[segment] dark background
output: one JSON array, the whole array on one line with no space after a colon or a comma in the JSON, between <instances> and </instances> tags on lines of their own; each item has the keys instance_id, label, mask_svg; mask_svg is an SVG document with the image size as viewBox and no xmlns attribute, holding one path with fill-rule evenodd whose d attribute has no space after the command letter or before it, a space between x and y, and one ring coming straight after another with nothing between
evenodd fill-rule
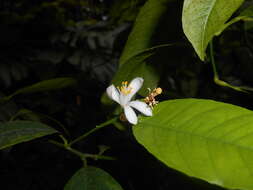
<instances>
[{"instance_id":1,"label":"dark background","mask_svg":"<svg viewBox=\"0 0 253 190\"><path fill-rule=\"evenodd\" d=\"M0 5L0 96L4 97L21 88L43 80L59 77L72 77L77 80L77 84L65 89L16 96L9 101L0 104L0 122L6 122L21 109L33 110L34 114L27 114L17 119L39 120L61 131L58 125L48 117L54 118L63 124L71 133L69 138L72 139L95 127L96 125L105 121L110 113L109 109L100 102L101 97L116 71L118 66L118 61L136 17L146 0L22 0L1 0ZM156 44L175 43L175 47L164 48L151 58L157 63L161 78L159 86L163 88L163 94L157 99L162 100L191 97L211 99L230 103L252 109L252 93L243 93L216 85L213 81L213 74L209 56L205 62L201 62L183 33L181 23L182 1L172 1L169 10L162 20L154 39ZM84 142L76 143L75 148L85 152L94 153L98 152L98 145L105 145L110 147L106 154L117 158L117 161L89 160L88 164L100 167L112 175L122 186L126 190L151 189L155 190L180 189L219 189L200 180L192 179L166 167L134 140L129 125L125 131L121 131L112 126L99 131ZM25 190L55 190L62 189L68 180L83 164L78 157L47 142L47 138L41 138L0 151L0 169L1 189L10 190L16 189ZM221 36L214 38L214 45L215 57L220 78L234 85L253 86L253 64L252 43L253 37L251 27L242 22L230 26ZM247 0L244 6L252 2ZM56 136L50 137L58 140Z\"/></svg>"}]
</instances>

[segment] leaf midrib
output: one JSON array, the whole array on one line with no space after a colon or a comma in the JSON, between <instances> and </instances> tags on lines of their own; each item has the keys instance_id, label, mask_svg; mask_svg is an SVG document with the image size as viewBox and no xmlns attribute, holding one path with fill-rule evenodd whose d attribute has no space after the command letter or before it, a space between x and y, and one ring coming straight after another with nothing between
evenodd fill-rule
<instances>
[{"instance_id":1,"label":"leaf midrib","mask_svg":"<svg viewBox=\"0 0 253 190\"><path fill-rule=\"evenodd\" d=\"M211 14L213 10L213 8L215 5L217 1L218 0L214 0L210 7L209 12L206 17L207 17L205 20L202 32L202 36L203 36L201 40L201 52L205 51L204 50L204 41L206 34L205 36L206 32L206 27Z\"/></svg>"}]
</instances>

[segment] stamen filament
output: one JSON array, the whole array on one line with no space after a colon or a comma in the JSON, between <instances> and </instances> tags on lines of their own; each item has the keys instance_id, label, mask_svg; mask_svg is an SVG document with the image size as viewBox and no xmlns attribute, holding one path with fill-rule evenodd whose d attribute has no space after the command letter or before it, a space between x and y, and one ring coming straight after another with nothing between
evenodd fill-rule
<instances>
[{"instance_id":1,"label":"stamen filament","mask_svg":"<svg viewBox=\"0 0 253 190\"><path fill-rule=\"evenodd\" d=\"M117 87L117 88L123 95L127 95L131 93L132 89L132 88L128 86L128 81L124 81L123 80L122 85L121 87Z\"/></svg>"}]
</instances>

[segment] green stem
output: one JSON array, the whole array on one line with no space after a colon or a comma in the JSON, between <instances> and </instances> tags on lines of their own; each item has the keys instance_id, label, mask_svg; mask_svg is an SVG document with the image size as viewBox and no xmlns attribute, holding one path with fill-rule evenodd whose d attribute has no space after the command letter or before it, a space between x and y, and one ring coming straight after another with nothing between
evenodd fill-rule
<instances>
[{"instance_id":1,"label":"green stem","mask_svg":"<svg viewBox=\"0 0 253 190\"><path fill-rule=\"evenodd\" d=\"M68 141L63 135L59 135L59 137L63 140L64 146L68 146Z\"/></svg>"},{"instance_id":2,"label":"green stem","mask_svg":"<svg viewBox=\"0 0 253 190\"><path fill-rule=\"evenodd\" d=\"M69 146L71 145L67 144L63 144L53 140L49 140L49 142L57 146L69 151L70 152L74 154L79 157L80 157L80 159L84 162L84 166L87 166L87 162L86 158L91 158L95 160L101 159L106 160L115 160L115 158L109 156L105 156L96 154L93 154L83 153Z\"/></svg>"},{"instance_id":3,"label":"green stem","mask_svg":"<svg viewBox=\"0 0 253 190\"><path fill-rule=\"evenodd\" d=\"M60 135L60 137L63 141L63 143L59 143L59 142L53 140L49 140L49 142L70 152L74 154L79 157L83 162L85 168L87 165L87 158L91 158L95 160L101 159L106 160L115 160L115 158L98 154L93 154L83 153L71 147L71 145L72 145L77 142L84 139L88 136L96 131L117 121L117 117L115 117L97 126L91 130L84 134L80 136L71 142L69 144L66 138L64 136Z\"/></svg>"},{"instance_id":4,"label":"green stem","mask_svg":"<svg viewBox=\"0 0 253 190\"><path fill-rule=\"evenodd\" d=\"M211 39L210 44L210 52L211 62L214 74L214 80L217 79L219 79L219 77L215 63L214 57L213 42Z\"/></svg>"},{"instance_id":5,"label":"green stem","mask_svg":"<svg viewBox=\"0 0 253 190\"><path fill-rule=\"evenodd\" d=\"M216 68L214 56L213 43L211 39L210 44L210 52L211 62L214 74L214 82L218 85L234 89L235 90L247 93L249 92L246 90L251 90L253 91L250 87L244 87L234 86L224 81L219 79L219 76Z\"/></svg>"},{"instance_id":6,"label":"green stem","mask_svg":"<svg viewBox=\"0 0 253 190\"><path fill-rule=\"evenodd\" d=\"M92 154L84 153L85 157L88 158L93 158L95 160L101 159L106 160L116 160L116 158L110 156L106 156L97 154Z\"/></svg>"},{"instance_id":7,"label":"green stem","mask_svg":"<svg viewBox=\"0 0 253 190\"><path fill-rule=\"evenodd\" d=\"M117 121L117 117L113 118L99 125L97 125L97 126L86 133L78 137L71 142L70 141L69 146L71 146L77 142L78 142L84 139L88 136L96 131Z\"/></svg>"},{"instance_id":8,"label":"green stem","mask_svg":"<svg viewBox=\"0 0 253 190\"><path fill-rule=\"evenodd\" d=\"M77 150L72 148L67 144L63 144L53 140L49 140L49 142L57 146L69 151L70 152L76 155L77 156L83 161L84 167L87 167L87 162L85 154Z\"/></svg>"}]
</instances>

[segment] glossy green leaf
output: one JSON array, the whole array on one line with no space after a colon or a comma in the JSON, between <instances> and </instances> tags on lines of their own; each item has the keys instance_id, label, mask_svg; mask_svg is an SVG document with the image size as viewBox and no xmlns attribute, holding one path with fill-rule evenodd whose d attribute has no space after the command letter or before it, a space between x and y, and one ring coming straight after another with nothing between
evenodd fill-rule
<instances>
[{"instance_id":1,"label":"glossy green leaf","mask_svg":"<svg viewBox=\"0 0 253 190\"><path fill-rule=\"evenodd\" d=\"M176 100L165 101L161 103L154 108L154 113L152 117L141 117L138 124L132 128L137 141L141 144L152 154L168 166L193 177L199 178L226 188L251 190L253 187L253 166L252 162L253 158L253 112L242 107L210 100L194 99L180 99Z\"/></svg>"},{"instance_id":2,"label":"glossy green leaf","mask_svg":"<svg viewBox=\"0 0 253 190\"><path fill-rule=\"evenodd\" d=\"M52 134L57 132L56 130L42 123L30 121L11 121L13 122L0 123L0 149L6 148L16 144L32 140L39 137Z\"/></svg>"},{"instance_id":3,"label":"glossy green leaf","mask_svg":"<svg viewBox=\"0 0 253 190\"><path fill-rule=\"evenodd\" d=\"M184 32L188 39L190 41L201 60L204 60L205 56L205 51L210 41L215 35L219 35L223 30L231 24L241 19L238 18L227 22L232 15L240 6L245 0L184 0L182 20Z\"/></svg>"},{"instance_id":4,"label":"glossy green leaf","mask_svg":"<svg viewBox=\"0 0 253 190\"><path fill-rule=\"evenodd\" d=\"M64 190L122 190L122 188L115 180L115 179L102 169L90 166L89 167L83 168L82 168L75 173L64 187Z\"/></svg>"},{"instance_id":5,"label":"glossy green leaf","mask_svg":"<svg viewBox=\"0 0 253 190\"><path fill-rule=\"evenodd\" d=\"M167 10L169 5L169 3L173 0L148 0L145 4L141 9L139 14L138 15L133 28L129 36L123 52L120 59L120 65L124 64L125 63L134 56L149 48L153 47L152 41L153 41L152 37L156 31L157 26L158 26L160 21Z\"/></svg>"},{"instance_id":6,"label":"glossy green leaf","mask_svg":"<svg viewBox=\"0 0 253 190\"><path fill-rule=\"evenodd\" d=\"M20 94L24 94L38 92L42 92L51 90L55 90L65 88L74 85L76 82L76 80L72 78L68 77L63 77L59 78L56 78L42 81L37 83L30 86L28 86L18 90L6 98L9 99L16 95Z\"/></svg>"},{"instance_id":7,"label":"glossy green leaf","mask_svg":"<svg viewBox=\"0 0 253 190\"><path fill-rule=\"evenodd\" d=\"M112 83L116 85L116 86L120 86L122 81L130 81L136 77L140 77L144 78L144 81L143 86L139 92L138 93L144 96L146 96L148 92L147 88L151 88L152 89L156 87L159 79L159 76L155 70L153 65L145 61L149 58L159 49L161 48L171 46L168 44L165 45L157 46L147 49L142 52L135 55L129 59L126 63L122 65L114 77L112 81Z\"/></svg>"},{"instance_id":8,"label":"glossy green leaf","mask_svg":"<svg viewBox=\"0 0 253 190\"><path fill-rule=\"evenodd\" d=\"M144 85L146 85L152 88L156 86L159 80L159 76L154 68L154 65L146 62L146 58L152 55L157 48L164 47L162 46L154 46L152 37L155 33L160 21L167 10L171 0L148 0L145 4L141 9L138 15L132 31L129 36L126 44L122 54L120 58L119 69L114 78L113 77L113 82L120 82L123 80L130 80L137 76L144 77L146 81ZM144 91L140 91L141 94L144 94Z\"/></svg>"}]
</instances>

